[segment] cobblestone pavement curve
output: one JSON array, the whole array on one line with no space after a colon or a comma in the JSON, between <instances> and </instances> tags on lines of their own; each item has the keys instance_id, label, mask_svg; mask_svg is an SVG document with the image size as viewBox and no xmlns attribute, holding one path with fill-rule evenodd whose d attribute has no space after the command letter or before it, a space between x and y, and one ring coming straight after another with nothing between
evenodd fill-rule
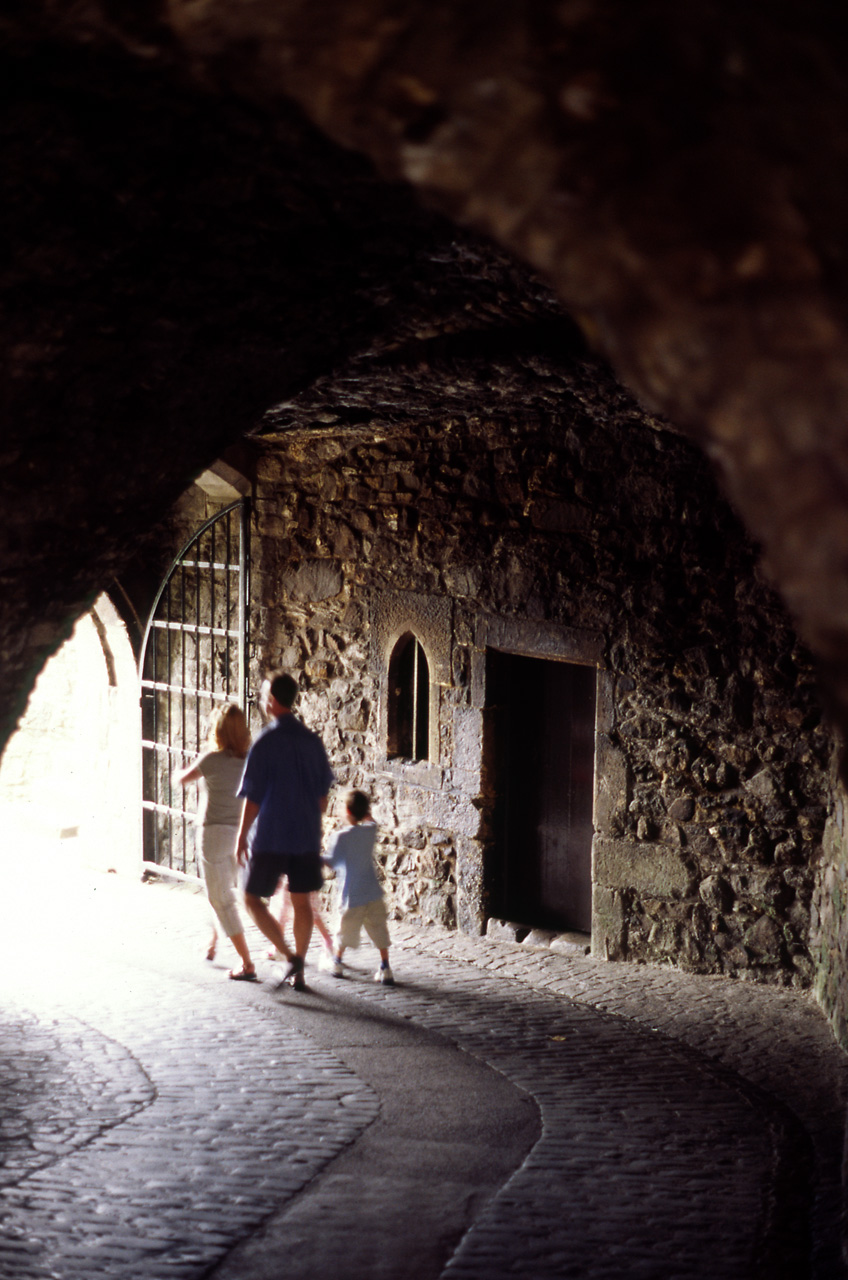
<instances>
[{"instance_id":1,"label":"cobblestone pavement curve","mask_svg":"<svg viewBox=\"0 0 848 1280\"><path fill-rule=\"evenodd\" d=\"M588 1280L762 1280L841 1277L841 1170L848 1064L809 996L659 969L613 965L404 925L394 925L395 988L371 983L368 952L356 953L346 981L310 968L307 995L277 990L280 968L260 959L261 986L227 982L228 957L204 964L203 899L188 890L85 873L45 852L27 863L27 882L51 886L35 909L8 852L3 857L7 893L0 1026L0 1271L4 1279L263 1280L308 1277L584 1278ZM459 1091L459 1119L443 1116L447 1136L437 1132L439 1101Z\"/></svg>"}]
</instances>

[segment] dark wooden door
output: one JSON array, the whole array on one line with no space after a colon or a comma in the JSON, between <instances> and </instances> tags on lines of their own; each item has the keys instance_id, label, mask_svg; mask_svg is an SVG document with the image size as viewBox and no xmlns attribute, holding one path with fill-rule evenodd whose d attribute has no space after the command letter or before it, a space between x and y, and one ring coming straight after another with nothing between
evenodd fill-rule
<instances>
[{"instance_id":1,"label":"dark wooden door","mask_svg":"<svg viewBox=\"0 0 848 1280\"><path fill-rule=\"evenodd\" d=\"M593 667L497 653L490 663L492 703L497 712L492 724L500 740L496 748L498 801L496 812L501 869L500 913L508 918L533 925L570 929L588 933L591 929L591 858L594 775L596 673Z\"/></svg>"}]
</instances>

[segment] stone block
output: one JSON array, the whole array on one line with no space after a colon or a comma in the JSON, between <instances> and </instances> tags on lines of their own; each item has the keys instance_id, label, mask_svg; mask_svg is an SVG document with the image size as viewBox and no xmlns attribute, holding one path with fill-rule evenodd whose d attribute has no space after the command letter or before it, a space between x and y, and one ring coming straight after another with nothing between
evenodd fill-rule
<instances>
[{"instance_id":1,"label":"stone block","mask_svg":"<svg viewBox=\"0 0 848 1280\"><path fill-rule=\"evenodd\" d=\"M772 771L765 767L745 782L745 788L754 796L766 805L775 804L780 800L780 790Z\"/></svg>"},{"instance_id":2,"label":"stone block","mask_svg":"<svg viewBox=\"0 0 848 1280\"><path fill-rule=\"evenodd\" d=\"M693 882L692 874L678 851L662 845L596 837L593 848L594 879L597 885L618 889L632 889L642 894L661 899L668 899L686 896L691 890Z\"/></svg>"},{"instance_id":3,"label":"stone block","mask_svg":"<svg viewBox=\"0 0 848 1280\"><path fill-rule=\"evenodd\" d=\"M539 928L533 928L522 941L522 945L529 948L534 948L549 949L554 938L556 936L555 931Z\"/></svg>"},{"instance_id":4,"label":"stone block","mask_svg":"<svg viewBox=\"0 0 848 1280\"><path fill-rule=\"evenodd\" d=\"M527 925L489 917L486 924L486 937L498 941L514 943L521 943L530 931Z\"/></svg>"},{"instance_id":5,"label":"stone block","mask_svg":"<svg viewBox=\"0 0 848 1280\"><path fill-rule=\"evenodd\" d=\"M783 933L776 921L769 916L763 915L746 931L743 937L743 942L753 958L760 963L767 962L780 962L783 939Z\"/></svg>"},{"instance_id":6,"label":"stone block","mask_svg":"<svg viewBox=\"0 0 848 1280\"><path fill-rule=\"evenodd\" d=\"M810 957L804 954L798 954L791 957L791 963L797 974L799 980L798 985L807 988L811 986L815 978L816 972L813 962Z\"/></svg>"},{"instance_id":7,"label":"stone block","mask_svg":"<svg viewBox=\"0 0 848 1280\"><path fill-rule=\"evenodd\" d=\"M351 560L357 557L359 549L358 541L350 526L340 522L330 533L328 537L334 556L340 560Z\"/></svg>"},{"instance_id":8,"label":"stone block","mask_svg":"<svg viewBox=\"0 0 848 1280\"><path fill-rule=\"evenodd\" d=\"M591 950L591 939L590 935L574 932L567 932L554 935L550 943L550 950L574 958L588 956Z\"/></svg>"},{"instance_id":9,"label":"stone block","mask_svg":"<svg viewBox=\"0 0 848 1280\"><path fill-rule=\"evenodd\" d=\"M485 933L486 921L485 913L479 902L479 898L467 896L462 889L458 887L456 906L456 921L457 927L460 932L469 936L478 937Z\"/></svg>"},{"instance_id":10,"label":"stone block","mask_svg":"<svg viewBox=\"0 0 848 1280\"><path fill-rule=\"evenodd\" d=\"M548 532L569 533L586 533L592 526L592 513L588 508L572 503L542 498L537 498L528 502L525 514L534 528Z\"/></svg>"},{"instance_id":11,"label":"stone block","mask_svg":"<svg viewBox=\"0 0 848 1280\"><path fill-rule=\"evenodd\" d=\"M479 597L484 580L484 574L482 566L470 565L457 565L446 568L444 572L444 582L449 595L457 597L463 597L475 600Z\"/></svg>"},{"instance_id":12,"label":"stone block","mask_svg":"<svg viewBox=\"0 0 848 1280\"><path fill-rule=\"evenodd\" d=\"M598 658L597 673L596 734L601 735L609 735L612 731L615 724L616 705L615 692L615 680L611 672L604 668L602 658Z\"/></svg>"},{"instance_id":13,"label":"stone block","mask_svg":"<svg viewBox=\"0 0 848 1280\"><path fill-rule=\"evenodd\" d=\"M463 932L475 936L481 935L485 930L486 919L483 888L483 859L481 846L476 842L461 838L457 843L456 870L457 896L456 908L458 928Z\"/></svg>"},{"instance_id":14,"label":"stone block","mask_svg":"<svg viewBox=\"0 0 848 1280\"><path fill-rule=\"evenodd\" d=\"M592 941L591 945L592 955L597 958L615 960L624 959L626 949L626 928L623 903L620 893L614 890L595 885L593 897Z\"/></svg>"},{"instance_id":15,"label":"stone block","mask_svg":"<svg viewBox=\"0 0 848 1280\"><path fill-rule=\"evenodd\" d=\"M478 620L476 643L480 650L491 647L542 658L547 657L596 665L603 664L604 640L600 633L569 628L543 620L528 620L500 615L481 615Z\"/></svg>"},{"instance_id":16,"label":"stone block","mask_svg":"<svg viewBox=\"0 0 848 1280\"><path fill-rule=\"evenodd\" d=\"M731 887L725 879L718 875L713 875L706 878L699 887L699 895L706 906L721 914L730 910L735 896Z\"/></svg>"},{"instance_id":17,"label":"stone block","mask_svg":"<svg viewBox=\"0 0 848 1280\"><path fill-rule=\"evenodd\" d=\"M455 928L457 921L453 897L445 894L440 888L426 887L419 893L418 902L418 916L425 921L434 923L446 928Z\"/></svg>"},{"instance_id":18,"label":"stone block","mask_svg":"<svg viewBox=\"0 0 848 1280\"><path fill-rule=\"evenodd\" d=\"M369 706L364 700L358 700L342 708L338 714L338 723L340 728L347 732L363 732L367 729L369 721Z\"/></svg>"},{"instance_id":19,"label":"stone block","mask_svg":"<svg viewBox=\"0 0 848 1280\"><path fill-rule=\"evenodd\" d=\"M311 657L305 662L303 668L306 675L313 681L326 681L330 676L332 669L331 665L324 657Z\"/></svg>"},{"instance_id":20,"label":"stone block","mask_svg":"<svg viewBox=\"0 0 848 1280\"><path fill-rule=\"evenodd\" d=\"M457 708L453 715L453 729L454 741L453 766L459 770L467 771L469 775L479 777L482 764L483 742L483 716L480 710L472 708ZM479 789L479 783L475 790Z\"/></svg>"},{"instance_id":21,"label":"stone block","mask_svg":"<svg viewBox=\"0 0 848 1280\"><path fill-rule=\"evenodd\" d=\"M615 813L626 808L628 794L628 766L624 754L612 744L606 735L598 735L596 746L596 769L595 820L596 829L602 833L609 832Z\"/></svg>"},{"instance_id":22,"label":"stone block","mask_svg":"<svg viewBox=\"0 0 848 1280\"><path fill-rule=\"evenodd\" d=\"M281 582L292 600L315 602L337 596L342 591L343 577L337 562L329 560L312 559L303 561L283 574Z\"/></svg>"},{"instance_id":23,"label":"stone block","mask_svg":"<svg viewBox=\"0 0 848 1280\"><path fill-rule=\"evenodd\" d=\"M472 838L477 837L480 831L481 819L480 813L467 797L455 793L437 792L423 792L423 808L426 821L429 826L448 830L452 833Z\"/></svg>"},{"instance_id":24,"label":"stone block","mask_svg":"<svg viewBox=\"0 0 848 1280\"><path fill-rule=\"evenodd\" d=\"M707 827L699 824L691 824L686 826L685 835L686 846L694 856L708 860L715 857L717 849L717 843L715 837Z\"/></svg>"},{"instance_id":25,"label":"stone block","mask_svg":"<svg viewBox=\"0 0 848 1280\"><path fill-rule=\"evenodd\" d=\"M694 817L696 808L694 798L687 796L680 796L670 803L668 810L669 815L677 822L687 823Z\"/></svg>"}]
</instances>

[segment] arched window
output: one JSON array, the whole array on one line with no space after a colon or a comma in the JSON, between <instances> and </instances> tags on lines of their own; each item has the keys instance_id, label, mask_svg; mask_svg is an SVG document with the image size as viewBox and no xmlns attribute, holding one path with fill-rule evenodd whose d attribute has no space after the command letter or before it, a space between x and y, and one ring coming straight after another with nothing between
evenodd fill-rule
<instances>
[{"instance_id":1,"label":"arched window","mask_svg":"<svg viewBox=\"0 0 848 1280\"><path fill-rule=\"evenodd\" d=\"M422 646L413 633L407 632L396 643L389 663L388 684L388 755L414 760L425 760L429 758L429 672L427 660Z\"/></svg>"}]
</instances>

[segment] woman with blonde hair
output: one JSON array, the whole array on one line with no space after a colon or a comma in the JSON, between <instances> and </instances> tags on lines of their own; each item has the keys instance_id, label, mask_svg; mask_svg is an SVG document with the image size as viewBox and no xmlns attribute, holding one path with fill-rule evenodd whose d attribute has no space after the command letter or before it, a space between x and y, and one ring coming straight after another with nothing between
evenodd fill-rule
<instances>
[{"instance_id":1,"label":"woman with blonde hair","mask_svg":"<svg viewBox=\"0 0 848 1280\"><path fill-rule=\"evenodd\" d=\"M192 764L174 772L174 782L183 786L195 781L200 783L201 866L208 898L214 913L212 940L207 952L207 959L212 960L216 954L218 934L216 920L232 943L242 962L240 968L230 970L229 977L234 980L257 981L238 908L236 847L242 804L237 795L245 760L250 746L250 735L243 711L235 704L227 703L214 711L210 720L209 749Z\"/></svg>"}]
</instances>

